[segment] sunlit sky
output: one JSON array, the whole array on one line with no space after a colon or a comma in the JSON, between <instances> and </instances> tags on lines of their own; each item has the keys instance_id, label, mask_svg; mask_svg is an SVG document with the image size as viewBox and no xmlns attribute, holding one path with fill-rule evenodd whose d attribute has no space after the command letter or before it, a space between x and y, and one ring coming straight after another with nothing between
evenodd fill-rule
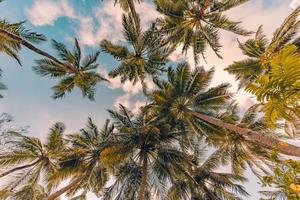
<instances>
[{"instance_id":1,"label":"sunlit sky","mask_svg":"<svg viewBox=\"0 0 300 200\"><path fill-rule=\"evenodd\" d=\"M0 67L4 72L2 81L7 85L9 90L2 92L5 98L0 100L0 112L7 112L13 116L17 125L24 126L30 125L29 134L37 137L44 138L52 124L58 121L64 122L67 126L67 132L71 133L84 127L87 117L92 117L97 124L101 125L108 116L106 109L115 109L120 102L134 111L145 102L139 85L133 86L129 83L121 84L119 79L114 79L109 83L98 83L95 102L82 98L80 91L76 90L61 100L55 100L51 99L52 92L51 87L58 81L40 77L33 72L34 60L40 58L40 56L24 48L20 54L22 66L18 65L14 60L4 55L0 55ZM16 22L26 20L25 26L32 30L46 35L48 39L53 39L71 45L74 37L78 38L85 52L92 52L99 49L99 42L103 39L119 42L123 42L121 22L122 11L118 6L114 6L114 0L101 1L97 0L5 0L0 6L1 18L5 18L11 22ZM255 31L259 25L263 25L264 32L270 37L275 29L281 24L284 19L300 2L299 0L250 0L249 2L228 12L229 16L233 19L242 22L243 27ZM224 67L236 60L243 58L236 41L237 36L226 32L222 32L222 50L223 60L219 59L212 52L207 51L207 63L203 63L207 69L214 66L217 70L212 85L216 85L220 83L229 82L232 86L231 90L239 100L241 111L253 103L255 99L242 91L237 92L236 82L234 77L223 71ZM141 5L137 5L137 9L141 16L141 20L144 28L159 15L150 1L145 0ZM116 64L111 57L102 53L99 60L100 66L99 71L105 76ZM253 200L259 200L257 179L249 172L249 182L245 185L252 196L246 199ZM193 65L192 53L182 56L180 49L171 56L173 62L186 60ZM48 42L37 45L42 49L54 54ZM238 37L242 42L246 37ZM96 199L90 195L89 200Z\"/></svg>"}]
</instances>

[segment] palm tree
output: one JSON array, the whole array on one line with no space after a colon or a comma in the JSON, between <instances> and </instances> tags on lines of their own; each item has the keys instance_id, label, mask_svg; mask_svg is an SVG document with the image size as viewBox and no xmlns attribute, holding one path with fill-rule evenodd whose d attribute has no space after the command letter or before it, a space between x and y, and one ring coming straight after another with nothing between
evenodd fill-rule
<instances>
[{"instance_id":1,"label":"palm tree","mask_svg":"<svg viewBox=\"0 0 300 200\"><path fill-rule=\"evenodd\" d=\"M235 75L237 80L239 80L239 88L245 87L246 90L257 97L257 99L263 106L267 121L273 126L278 120L283 119L286 121L286 127L292 127L292 135L297 132L297 124L300 118L299 111L299 104L294 100L299 98L299 89L297 85L299 81L300 72L298 68L300 57L298 52L299 44L299 38L294 38L296 37L300 22L298 19L300 12L300 7L299 7L289 15L278 29L274 33L274 35L270 43L268 41L262 31L262 27L259 28L254 39L247 40L244 44L240 43L240 47L247 58L243 60L234 62L234 63L226 68L228 72ZM286 128L287 134L289 132Z\"/></svg>"},{"instance_id":2,"label":"palm tree","mask_svg":"<svg viewBox=\"0 0 300 200\"><path fill-rule=\"evenodd\" d=\"M139 17L136 11L134 3L135 2L139 3L143 0L115 0L115 4L117 4L118 3L123 10L127 12L131 11L130 12L130 13L132 16L132 17L134 20L135 25L137 30L141 29L140 28L140 22Z\"/></svg>"},{"instance_id":3,"label":"palm tree","mask_svg":"<svg viewBox=\"0 0 300 200\"><path fill-rule=\"evenodd\" d=\"M268 174L274 166L274 161L279 160L276 157L275 153L268 149L266 149L252 142L245 140L242 136L230 131L225 130L224 129L222 133L218 132L213 132L206 138L206 142L212 145L217 148L222 154L221 159L224 165L230 163L232 170L232 174L244 175L243 171L244 172L247 166L251 169L253 173L259 177L263 174ZM239 114L236 103L232 101L224 111L218 114L217 118L228 123L235 124L240 127L258 131L263 134L270 134L275 129L271 129L264 117L260 116L258 111L259 107L255 105L251 107L245 112L243 116L239 116Z\"/></svg>"},{"instance_id":4,"label":"palm tree","mask_svg":"<svg viewBox=\"0 0 300 200\"><path fill-rule=\"evenodd\" d=\"M221 45L219 41L219 30L224 30L232 32L236 34L245 36L251 34L252 32L247 31L240 27L240 22L235 22L226 17L224 12L248 1L246 0L201 0L197 1L191 0L172 0L168 1L162 0L156 0L157 10L165 16L158 19L156 23L160 29L173 44L182 44L182 51L185 52L191 47L193 48L195 63L197 63L199 55L202 54L203 58L205 59L204 53L208 45L213 50L218 57L222 58L219 52Z\"/></svg>"},{"instance_id":5,"label":"palm tree","mask_svg":"<svg viewBox=\"0 0 300 200\"><path fill-rule=\"evenodd\" d=\"M101 47L103 51L112 55L116 60L120 62L117 68L113 70L108 75L113 78L120 76L121 78L121 82L129 81L133 81L134 84L140 80L144 85L144 81L147 75L156 78L164 71L164 65L166 64L168 55L169 55L173 49L165 46L166 41L162 39L153 27L148 30L143 32L135 26L131 16L123 15L123 22L124 36L126 40L131 47L120 45L115 45L108 41L104 39L101 43Z\"/></svg>"},{"instance_id":6,"label":"palm tree","mask_svg":"<svg viewBox=\"0 0 300 200\"><path fill-rule=\"evenodd\" d=\"M1 149L0 158L0 166L8 170L1 173L0 178L3 178L9 175L14 175L12 182L7 185L1 185L1 193L16 194L15 195L29 192L30 188L33 190L37 189L38 191L40 181L46 181L48 191L51 191L52 187L48 183L48 176L56 172L58 168L57 162L59 158L63 153L65 149L65 143L63 140L63 133L66 127L61 123L56 123L50 130L47 140L44 144L37 138L26 136L20 133L13 132L9 134L12 139L7 143L11 144L10 149Z\"/></svg>"},{"instance_id":7,"label":"palm tree","mask_svg":"<svg viewBox=\"0 0 300 200\"><path fill-rule=\"evenodd\" d=\"M248 128L244 128L234 124L226 122L216 118L219 110L230 97L230 94L227 92L228 84L223 84L213 88L207 89L208 84L212 77L213 71L211 70L207 72L200 68L197 68L193 71L191 71L187 63L183 63L178 66L176 70L169 68L168 73L168 80L156 81L156 85L158 89L153 91L149 96L150 104L147 106L150 111L155 116L162 119L166 119L169 121L182 121L194 131L205 135L207 127L216 126L230 131L242 136L245 140L269 149L277 149L279 152L287 155L300 156L300 148L277 139L270 135L263 134L259 131L252 130Z\"/></svg>"},{"instance_id":8,"label":"palm tree","mask_svg":"<svg viewBox=\"0 0 300 200\"><path fill-rule=\"evenodd\" d=\"M166 121L158 121L147 115L147 113L141 112L139 115L135 116L123 106L121 104L119 112L108 110L114 120L115 126L117 130L114 140L108 148L107 151L114 155L120 154L121 165L118 170L115 181L106 191L104 195L104 200L113 199L135 199L139 200L148 199L155 199L160 196L164 197L164 188L171 179L174 173L181 174L185 173L185 167L189 162L189 157L182 151L178 147L178 138L182 133L182 131L171 127Z\"/></svg>"},{"instance_id":9,"label":"palm tree","mask_svg":"<svg viewBox=\"0 0 300 200\"><path fill-rule=\"evenodd\" d=\"M269 43L267 39L263 33L262 26L259 27L255 35L255 39L250 39L243 43L239 42L240 48L242 51L248 58L240 61L235 61L232 65L228 66L225 70L234 75L239 82L239 88L243 88L253 81L257 79L260 75L269 73L271 69L269 65L271 60L275 54L288 45L293 44L299 47L300 43L298 36L296 37L299 26L300 21L298 19L300 12L300 7L298 7L287 17L279 28L274 32L273 37Z\"/></svg>"},{"instance_id":10,"label":"palm tree","mask_svg":"<svg viewBox=\"0 0 300 200\"><path fill-rule=\"evenodd\" d=\"M200 164L194 162L194 165L190 169L193 179L188 178L184 176L174 176L175 181L172 184L168 191L168 199L173 200L185 200L189 199L196 200L203 200L201 199L210 200L240 200L240 195L247 196L248 194L242 186L236 183L245 181L245 178L241 177L241 176L228 173L224 173L216 172L217 167L219 166L220 158L220 152L216 151L205 160L204 163Z\"/></svg>"},{"instance_id":11,"label":"palm tree","mask_svg":"<svg viewBox=\"0 0 300 200\"><path fill-rule=\"evenodd\" d=\"M0 52L2 52L12 57L21 65L21 61L19 60L18 53L21 49L21 45L23 45L32 50L42 55L43 53L43 52L34 47L31 43L27 41L38 43L47 39L44 35L29 31L23 27L24 22L14 23L10 23L5 20L0 20ZM45 53L44 52L44 56L49 54Z\"/></svg>"},{"instance_id":12,"label":"palm tree","mask_svg":"<svg viewBox=\"0 0 300 200\"><path fill-rule=\"evenodd\" d=\"M46 190L44 187L38 184L36 185L28 184L30 185L26 185L16 191L5 190L1 190L0 199L15 200L37 200L44 199L46 196L47 195Z\"/></svg>"},{"instance_id":13,"label":"palm tree","mask_svg":"<svg viewBox=\"0 0 300 200\"><path fill-rule=\"evenodd\" d=\"M61 61L59 63L52 60L53 59L45 58L36 61L37 65L34 68L35 72L43 76L48 76L52 78L62 78L58 84L53 87L54 92L53 99L61 98L65 96L66 92L71 92L76 85L82 92L83 97L87 96L90 100L94 100L95 91L95 87L98 82L107 80L94 70L98 67L97 61L99 54L99 52L89 55L83 58L81 54L81 49L76 38L75 40L75 47L74 51L69 51L65 45L54 40L52 40L52 47L56 50Z\"/></svg>"},{"instance_id":14,"label":"palm tree","mask_svg":"<svg viewBox=\"0 0 300 200\"><path fill-rule=\"evenodd\" d=\"M79 132L81 133L72 134L67 137L67 139L71 145L65 155L60 162L60 171L54 174L50 178L51 182L54 186L58 186L60 182L68 178L71 179L69 183L60 189L47 196L46 200L53 200L57 198L63 194L67 192L67 195L71 196L80 190L86 192L90 191L98 195L108 180L108 173L107 168L104 163L102 159L101 153L107 145L113 131L114 127L110 125L108 120L101 131L99 130L89 117L87 127Z\"/></svg>"}]
</instances>

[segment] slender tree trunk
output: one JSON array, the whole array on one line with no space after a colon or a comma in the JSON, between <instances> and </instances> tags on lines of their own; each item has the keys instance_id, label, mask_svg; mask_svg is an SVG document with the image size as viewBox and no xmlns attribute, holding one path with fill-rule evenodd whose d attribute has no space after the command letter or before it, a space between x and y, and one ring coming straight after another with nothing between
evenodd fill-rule
<instances>
[{"instance_id":1,"label":"slender tree trunk","mask_svg":"<svg viewBox=\"0 0 300 200\"><path fill-rule=\"evenodd\" d=\"M5 176L10 174L16 171L17 171L31 167L35 165L41 161L39 158L38 160L30 164L20 166L7 171L1 174L0 173L0 178L5 177Z\"/></svg>"},{"instance_id":2,"label":"slender tree trunk","mask_svg":"<svg viewBox=\"0 0 300 200\"><path fill-rule=\"evenodd\" d=\"M57 191L51 194L44 199L45 200L54 200L69 190L75 186L79 183L81 179L76 179L78 180L75 180L69 184Z\"/></svg>"},{"instance_id":3,"label":"slender tree trunk","mask_svg":"<svg viewBox=\"0 0 300 200\"><path fill-rule=\"evenodd\" d=\"M138 14L137 14L133 0L127 0L130 10L131 13L134 20L135 25L137 30L140 30L140 22Z\"/></svg>"},{"instance_id":4,"label":"slender tree trunk","mask_svg":"<svg viewBox=\"0 0 300 200\"><path fill-rule=\"evenodd\" d=\"M262 146L269 149L275 149L279 151L281 153L286 155L300 157L300 147L281 141L271 136L255 131L249 130L251 129L243 128L239 127L233 124L228 123L224 122L221 120L196 112L189 110L188 111L189 113L202 120L211 124L227 129L236 133L242 136L247 140L254 143L255 144Z\"/></svg>"},{"instance_id":5,"label":"slender tree trunk","mask_svg":"<svg viewBox=\"0 0 300 200\"><path fill-rule=\"evenodd\" d=\"M221 200L217 197L216 196L216 195L209 190L204 184L203 186L205 191L209 199L210 200Z\"/></svg>"},{"instance_id":6,"label":"slender tree trunk","mask_svg":"<svg viewBox=\"0 0 300 200\"><path fill-rule=\"evenodd\" d=\"M142 179L139 192L138 191L138 195L137 200L143 200L144 198L145 190L147 185L147 181L148 171L147 173L148 167L148 161L146 156L144 156L143 160L142 175Z\"/></svg>"},{"instance_id":7,"label":"slender tree trunk","mask_svg":"<svg viewBox=\"0 0 300 200\"><path fill-rule=\"evenodd\" d=\"M53 61L60 65L68 71L72 73L77 73L77 71L73 69L73 68L66 65L57 59L53 56L46 52L36 47L32 44L28 42L21 37L17 35L11 33L5 30L0 28L0 35L5 35L5 36L10 38L18 42L29 49L30 50Z\"/></svg>"},{"instance_id":8,"label":"slender tree trunk","mask_svg":"<svg viewBox=\"0 0 300 200\"><path fill-rule=\"evenodd\" d=\"M200 16L203 16L206 10L210 5L211 4L211 0L205 0L203 5L200 10L199 13Z\"/></svg>"},{"instance_id":9,"label":"slender tree trunk","mask_svg":"<svg viewBox=\"0 0 300 200\"><path fill-rule=\"evenodd\" d=\"M21 37L17 35L11 33L5 30L0 28L0 34L3 35L4 35L18 42L24 46L40 55L41 55L50 59L59 64L64 64L62 63L54 57L46 52L37 48L33 45L25 40Z\"/></svg>"}]
</instances>

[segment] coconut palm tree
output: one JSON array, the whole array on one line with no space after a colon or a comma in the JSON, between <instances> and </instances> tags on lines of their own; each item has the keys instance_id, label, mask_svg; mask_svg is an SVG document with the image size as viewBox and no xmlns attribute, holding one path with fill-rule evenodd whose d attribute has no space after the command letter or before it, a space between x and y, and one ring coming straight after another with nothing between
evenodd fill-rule
<instances>
[{"instance_id":1,"label":"coconut palm tree","mask_svg":"<svg viewBox=\"0 0 300 200\"><path fill-rule=\"evenodd\" d=\"M124 36L126 40L131 47L123 45L115 45L108 41L104 39L101 43L101 47L104 52L108 53L114 57L119 63L118 67L110 72L109 76L113 78L117 77L121 77L121 82L124 82L128 80L133 82L134 84L139 81L141 81L143 85L146 76L150 76L154 78L158 77L164 70L164 65L166 64L168 55L171 53L172 49L166 46L166 41L162 39L159 34L154 30L155 28L153 27L148 30L143 32L135 26L131 16L123 15L123 24Z\"/></svg>"},{"instance_id":2,"label":"coconut palm tree","mask_svg":"<svg viewBox=\"0 0 300 200\"><path fill-rule=\"evenodd\" d=\"M210 200L241 200L240 196L248 196L248 194L245 190L244 187L237 183L245 181L246 179L238 175L227 173L221 173L216 171L220 163L220 152L216 151L205 160L202 164L194 162L192 167L190 167L190 174L192 175L193 179L188 178L184 176L175 176L174 181L168 191L168 199L173 200L185 200L189 199L196 200L203 200L201 199Z\"/></svg>"},{"instance_id":3,"label":"coconut palm tree","mask_svg":"<svg viewBox=\"0 0 300 200\"><path fill-rule=\"evenodd\" d=\"M82 129L79 133L68 135L67 139L71 145L60 162L60 171L54 174L50 177L51 183L55 186L59 186L62 180L70 179L69 183L51 194L47 196L46 200L54 200L66 192L68 196L72 196L81 189L85 192L81 196L85 196L84 194L89 191L99 195L102 189L108 181L108 172L107 168L104 163L101 153L108 144L109 139L113 131L114 128L107 120L104 126L100 131L89 117L88 122L86 129Z\"/></svg>"},{"instance_id":4,"label":"coconut palm tree","mask_svg":"<svg viewBox=\"0 0 300 200\"><path fill-rule=\"evenodd\" d=\"M95 91L95 87L98 82L107 80L94 70L98 67L97 61L99 54L99 52L82 57L81 49L77 39L75 39L75 47L74 51L68 50L66 46L62 43L52 40L52 47L56 50L61 61L59 63L52 60L53 59L45 58L36 61L37 65L33 68L36 73L42 76L48 76L52 78L61 78L60 82L55 86L53 88L54 92L53 99L61 98L65 96L66 92L71 92L75 86L81 90L83 97L87 96L90 100L94 100Z\"/></svg>"},{"instance_id":5,"label":"coconut palm tree","mask_svg":"<svg viewBox=\"0 0 300 200\"><path fill-rule=\"evenodd\" d=\"M13 191L9 190L1 190L0 199L5 200L38 200L43 199L45 198L47 194L46 189L42 186L38 184L34 185L33 184L29 184L27 185L26 185L17 190Z\"/></svg>"},{"instance_id":6,"label":"coconut palm tree","mask_svg":"<svg viewBox=\"0 0 300 200\"><path fill-rule=\"evenodd\" d=\"M115 181L106 191L104 195L104 200L113 199L138 199L136 200L163 198L165 193L164 188L172 178L172 173L185 174L185 166L190 162L188 156L178 148L178 137L184 132L172 127L165 121L157 121L149 116L145 112L141 112L139 115L135 116L129 111L124 106L120 105L119 112L108 110L114 120L115 126L117 130L115 138L111 145L107 148L106 155L118 155L122 163L117 172Z\"/></svg>"},{"instance_id":7,"label":"coconut palm tree","mask_svg":"<svg viewBox=\"0 0 300 200\"><path fill-rule=\"evenodd\" d=\"M45 181L43 184L47 185L47 192L51 191L52 187L48 183L48 176L56 172L58 168L57 162L60 156L64 153L65 147L65 143L63 140L63 133L66 127L61 123L56 123L50 130L47 140L44 144L37 138L26 136L23 134L14 132L10 133L10 141L7 141L10 145L10 149L1 149L0 158L0 166L4 169L8 170L1 172L0 177L1 179L9 175L14 175L12 180L8 185L2 184L0 194L19 195L39 188L39 183Z\"/></svg>"},{"instance_id":8,"label":"coconut palm tree","mask_svg":"<svg viewBox=\"0 0 300 200\"><path fill-rule=\"evenodd\" d=\"M135 7L134 2L140 3L143 1L141 0L115 0L115 4L119 4L122 9L127 12L131 11L130 12L130 14L131 14L134 21L135 25L138 31L140 28L140 22L139 17L136 11Z\"/></svg>"},{"instance_id":9,"label":"coconut palm tree","mask_svg":"<svg viewBox=\"0 0 300 200\"><path fill-rule=\"evenodd\" d=\"M18 56L18 52L21 50L22 44L31 50L32 50L41 54L44 52L39 50L30 43L28 42L38 43L47 39L44 35L29 31L23 27L24 22L14 23L10 23L5 20L0 20L0 52L4 53L12 57L20 64L21 64L21 62ZM45 53L45 55L49 54Z\"/></svg>"},{"instance_id":10,"label":"coconut palm tree","mask_svg":"<svg viewBox=\"0 0 300 200\"><path fill-rule=\"evenodd\" d=\"M247 58L243 60L234 62L234 63L226 68L228 72L236 76L236 79L239 80L239 88L245 87L245 90L256 96L258 101L265 106L263 107L267 120L271 125L275 125L278 120L284 119L286 122L286 133L293 135L298 132L297 128L300 118L298 101L294 100L299 98L298 85L300 72L298 68L300 57L298 52L299 44L299 38L296 37L300 22L298 19L300 12L300 6L287 17L283 23L274 33L272 40L269 43L262 31L262 27L259 28L254 39L249 39L244 43L240 43L240 47Z\"/></svg>"},{"instance_id":11,"label":"coconut palm tree","mask_svg":"<svg viewBox=\"0 0 300 200\"><path fill-rule=\"evenodd\" d=\"M193 48L195 63L197 63L199 58L200 53L205 59L204 53L208 46L213 50L218 57L222 58L219 52L221 45L219 41L219 30L223 30L235 33L236 34L245 36L251 34L251 32L247 31L240 27L240 22L231 21L224 13L230 9L247 2L247 0L201 0L197 1L193 0L172 0L168 1L162 0L155 0L157 10L164 15L163 17L158 19L156 23L159 28L160 26L160 31L164 33L171 43L178 45L182 43L182 51L186 53L189 48Z\"/></svg>"},{"instance_id":12,"label":"coconut palm tree","mask_svg":"<svg viewBox=\"0 0 300 200\"><path fill-rule=\"evenodd\" d=\"M278 157L275 153L268 149L266 149L252 142L245 140L245 138L233 132L224 129L221 133L216 131L211 133L206 139L207 143L212 145L219 150L222 154L221 161L222 159L223 164L230 164L232 169L232 173L239 175L244 175L244 171L248 166L252 171L253 173L259 177L263 174L269 174L274 166L274 161L278 161ZM259 106L255 105L251 107L245 112L243 116L240 117L236 102L231 102L225 110L217 115L217 118L228 123L236 124L240 127L246 128L251 130L258 131L263 134L269 134L275 131L270 127L264 117L258 112Z\"/></svg>"},{"instance_id":13,"label":"coconut palm tree","mask_svg":"<svg viewBox=\"0 0 300 200\"><path fill-rule=\"evenodd\" d=\"M153 91L149 96L150 103L147 107L151 110L152 114L162 119L166 119L169 121L181 121L197 133L205 135L207 127L212 127L214 126L229 130L243 137L247 140L268 149L276 149L281 153L289 155L300 156L300 148L277 139L270 135L263 134L259 131L252 130L248 128L244 128L234 124L226 122L216 118L219 111L229 99L230 95L227 90L228 88L228 84L224 84L207 89L208 85L214 71L211 70L207 72L200 68L197 68L193 71L191 71L187 63L180 63L176 70L169 68L168 73L168 80L159 80L155 82L158 89Z\"/></svg>"},{"instance_id":14,"label":"coconut palm tree","mask_svg":"<svg viewBox=\"0 0 300 200\"><path fill-rule=\"evenodd\" d=\"M271 60L275 54L288 45L291 44L298 46L300 45L299 37L296 37L300 22L298 19L300 12L300 7L298 7L286 18L279 28L273 33L273 37L269 43L267 37L263 33L262 25L259 27L253 39L250 39L243 43L239 42L240 49L242 50L243 54L249 58L240 61L236 61L231 65L228 66L225 70L234 75L239 82L239 88L243 88L253 81L257 79L260 75L269 73L271 69L269 65Z\"/></svg>"}]
</instances>

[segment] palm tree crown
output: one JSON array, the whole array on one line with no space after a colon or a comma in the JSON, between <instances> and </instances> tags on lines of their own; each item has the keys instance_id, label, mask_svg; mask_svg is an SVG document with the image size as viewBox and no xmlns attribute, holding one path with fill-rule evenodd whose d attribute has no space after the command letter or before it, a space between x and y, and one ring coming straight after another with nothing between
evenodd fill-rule
<instances>
[{"instance_id":1,"label":"palm tree crown","mask_svg":"<svg viewBox=\"0 0 300 200\"><path fill-rule=\"evenodd\" d=\"M219 41L219 30L226 30L241 35L248 35L252 32L247 31L240 27L239 22L232 21L225 16L224 12L245 2L248 0L223 0L219 1L211 0L172 0L168 1L162 0L156 0L157 10L165 16L158 19L157 24L170 41L175 44L182 44L182 51L185 52L191 47L193 47L195 63L199 62L198 61L199 54L202 54L205 59L204 52L208 46L215 52L217 56L221 58L219 51L221 45Z\"/></svg>"},{"instance_id":2,"label":"palm tree crown","mask_svg":"<svg viewBox=\"0 0 300 200\"><path fill-rule=\"evenodd\" d=\"M46 194L52 190L52 186L49 183L49 176L55 173L58 169L58 165L57 161L64 152L65 148L65 143L63 140L63 133L66 127L61 123L56 123L50 130L49 136L44 144L38 139L14 132L11 137L12 139L8 142L12 145L9 150L5 149L1 150L0 159L0 166L8 170L0 174L0 178L3 178L9 175L13 175L15 176L13 181L7 185L3 185L0 193L5 200L6 195L22 197L22 196L33 191L31 190L38 190L40 182L44 181L43 185L47 185L47 189L45 189L44 194Z\"/></svg>"},{"instance_id":3,"label":"palm tree crown","mask_svg":"<svg viewBox=\"0 0 300 200\"><path fill-rule=\"evenodd\" d=\"M51 183L57 186L65 179L70 178L71 180L67 185L47 196L46 200L54 200L67 191L67 195L72 196L81 190L83 190L83 194L80 196L85 197L86 192L92 192L98 196L108 180L108 172L102 158L101 153L107 145L113 129L108 120L102 129L100 131L89 117L88 123L86 128L77 133L69 135L66 140L69 141L70 146L61 159L59 163L61 169L50 177Z\"/></svg>"},{"instance_id":4,"label":"palm tree crown","mask_svg":"<svg viewBox=\"0 0 300 200\"><path fill-rule=\"evenodd\" d=\"M52 46L57 52L61 62L56 62L48 58L44 58L36 61L37 65L34 69L37 73L43 76L48 76L54 78L62 78L58 84L53 87L54 93L53 98L60 98L65 96L66 92L71 92L74 88L76 86L81 90L84 97L87 96L90 100L94 100L95 91L95 87L98 82L106 80L98 72L94 71L98 66L97 61L99 54L99 52L89 55L83 58L81 54L81 49L76 38L75 40L75 47L74 51L69 51L64 44L52 40Z\"/></svg>"},{"instance_id":5,"label":"palm tree crown","mask_svg":"<svg viewBox=\"0 0 300 200\"><path fill-rule=\"evenodd\" d=\"M107 189L104 199L124 198L127 199L139 199L137 200L148 199L163 198L166 190L161 186L172 179L173 173L181 174L185 172L185 167L189 161L189 157L177 147L178 139L182 131L171 127L168 123L160 121L161 122L156 121L145 113L143 112L135 117L131 112L121 105L119 112L109 111L112 117L115 121L115 125L117 130L115 138L111 146L107 148L115 155L121 154L120 158L123 163L119 168L116 178L115 183Z\"/></svg>"},{"instance_id":6,"label":"palm tree crown","mask_svg":"<svg viewBox=\"0 0 300 200\"><path fill-rule=\"evenodd\" d=\"M123 15L123 22L124 36L131 48L121 45L115 45L108 41L104 39L101 43L101 47L103 51L112 55L119 63L118 67L110 72L109 75L110 77L114 78L118 76L121 78L121 82L125 82L127 80L131 81L135 84L137 81L141 81L143 85L145 79L147 75L156 78L161 74L164 70L163 66L166 64L168 55L169 55L173 49L165 46L165 41L161 39L158 33L154 31L154 26L148 30L143 32L139 29L135 25L131 16Z\"/></svg>"},{"instance_id":7,"label":"palm tree crown","mask_svg":"<svg viewBox=\"0 0 300 200\"><path fill-rule=\"evenodd\" d=\"M18 53L21 49L21 47L22 43L11 36L11 35L19 37L23 39L24 40L36 43L38 43L47 39L44 35L29 31L23 27L24 22L14 23L9 23L8 21L4 20L0 20L0 52L2 52L12 57L21 65L21 61L19 60Z\"/></svg>"}]
</instances>

